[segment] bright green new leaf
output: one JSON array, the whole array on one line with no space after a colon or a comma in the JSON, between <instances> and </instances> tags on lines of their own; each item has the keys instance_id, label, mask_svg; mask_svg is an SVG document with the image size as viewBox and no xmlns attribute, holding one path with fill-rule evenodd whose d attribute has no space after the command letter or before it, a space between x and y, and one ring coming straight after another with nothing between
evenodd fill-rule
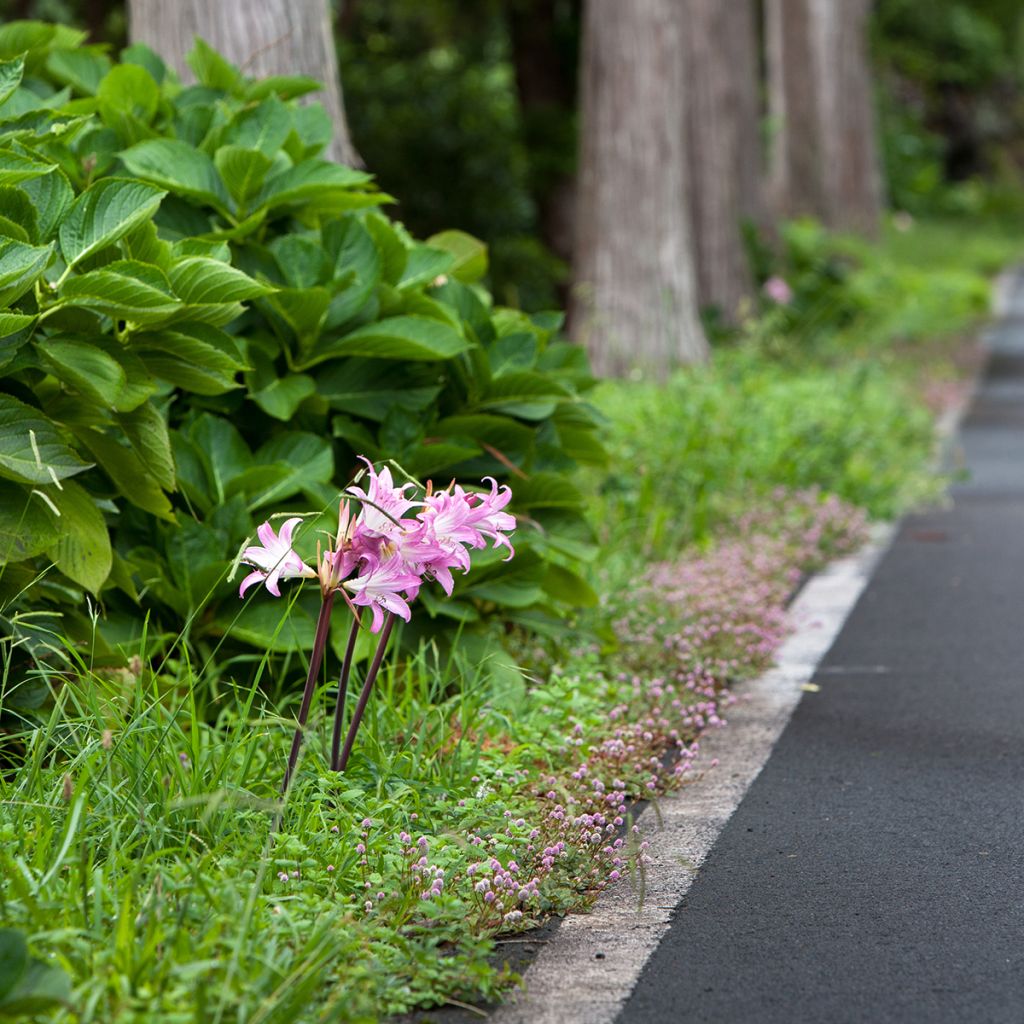
<instances>
[{"instance_id":1,"label":"bright green new leaf","mask_svg":"<svg viewBox=\"0 0 1024 1024\"><path fill-rule=\"evenodd\" d=\"M271 95L278 96L283 99L291 99L300 97L323 89L323 84L319 80L306 76L293 76L276 75L261 79L255 80L245 88L245 98L249 101L257 101L262 100Z\"/></svg>"},{"instance_id":2,"label":"bright green new leaf","mask_svg":"<svg viewBox=\"0 0 1024 1024\"><path fill-rule=\"evenodd\" d=\"M55 479L61 480L90 468L63 439L54 423L37 410L8 395L0 394L0 475L19 482L33 484L51 484Z\"/></svg>"},{"instance_id":3,"label":"bright green new leaf","mask_svg":"<svg viewBox=\"0 0 1024 1024\"><path fill-rule=\"evenodd\" d=\"M463 283L474 283L486 275L488 268L488 257L487 246L478 239L464 232L456 230L447 230L434 235L427 239L427 246L448 252L455 260L448 273Z\"/></svg>"},{"instance_id":4,"label":"bright green new leaf","mask_svg":"<svg viewBox=\"0 0 1024 1024\"><path fill-rule=\"evenodd\" d=\"M24 71L24 57L18 57L12 60L0 61L0 105L8 99L21 83Z\"/></svg>"},{"instance_id":5,"label":"bright green new leaf","mask_svg":"<svg viewBox=\"0 0 1024 1024\"><path fill-rule=\"evenodd\" d=\"M224 184L233 199L242 207L257 193L272 165L272 160L258 149L252 149L234 145L226 145L219 148L214 155L214 162Z\"/></svg>"},{"instance_id":6,"label":"bright green new leaf","mask_svg":"<svg viewBox=\"0 0 1024 1024\"><path fill-rule=\"evenodd\" d=\"M60 227L59 235L61 250L69 267L121 238L136 226L154 215L166 193L144 182L118 178L105 178L95 183L75 200Z\"/></svg>"},{"instance_id":7,"label":"bright green new leaf","mask_svg":"<svg viewBox=\"0 0 1024 1024\"><path fill-rule=\"evenodd\" d=\"M159 106L160 90L150 74L141 66L134 64L121 64L114 67L99 84L96 93L101 114L107 123L116 123L118 116L125 115L147 126L153 118Z\"/></svg>"},{"instance_id":8,"label":"bright green new leaf","mask_svg":"<svg viewBox=\"0 0 1024 1024\"><path fill-rule=\"evenodd\" d=\"M210 88L230 93L243 86L242 77L238 69L201 39L197 38L193 50L186 59L201 84Z\"/></svg>"}]
</instances>

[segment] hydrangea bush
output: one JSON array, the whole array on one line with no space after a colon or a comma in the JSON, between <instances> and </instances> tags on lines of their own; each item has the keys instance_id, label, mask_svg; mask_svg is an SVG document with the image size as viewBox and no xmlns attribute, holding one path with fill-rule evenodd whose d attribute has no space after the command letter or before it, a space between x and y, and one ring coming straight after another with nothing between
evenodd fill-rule
<instances>
[{"instance_id":1,"label":"hydrangea bush","mask_svg":"<svg viewBox=\"0 0 1024 1024\"><path fill-rule=\"evenodd\" d=\"M524 525L514 566L487 554L446 603L425 595L419 633L435 619L467 629L491 615L559 621L561 605L593 599L574 567L591 549L571 471L579 461L602 462L595 415L581 396L592 383L583 351L557 339L560 316L496 308L484 286L486 250L467 234L447 231L421 243L380 211L389 200L365 173L321 159L331 128L321 106L296 103L318 83L297 77L252 81L200 42L190 60L199 82L186 88L146 47L132 46L116 61L66 27L13 21L0 29L0 558L3 607L49 564L57 566L31 589L32 608L60 608L66 634L92 635L82 593L97 596L107 612L97 625L98 654L139 634L142 601L172 637L187 623L189 640L204 657L225 641L292 647L304 631L279 631L273 608L248 604L240 616L221 583L239 543L262 520L295 502L325 510L358 468L357 451L376 461L392 457L416 477L517 480L511 511ZM304 598L295 614L316 615Z\"/></svg>"}]
</instances>

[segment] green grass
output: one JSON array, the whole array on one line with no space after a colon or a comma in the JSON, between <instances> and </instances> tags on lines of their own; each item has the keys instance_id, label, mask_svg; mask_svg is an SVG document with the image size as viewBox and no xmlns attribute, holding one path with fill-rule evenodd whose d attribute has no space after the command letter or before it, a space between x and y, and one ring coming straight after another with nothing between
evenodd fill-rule
<instances>
[{"instance_id":1,"label":"green grass","mask_svg":"<svg viewBox=\"0 0 1024 1024\"><path fill-rule=\"evenodd\" d=\"M448 998L476 1002L495 998L509 980L495 951L494 935L585 903L608 875L609 857L581 842L560 859L517 920L508 920L478 893L469 866L491 857L535 872L540 849L565 832L549 819L548 789L585 804L587 782L572 778L575 766L615 730L608 709L625 708L620 725L646 713L632 685L617 679L614 622L650 563L671 560L690 544L710 549L727 523L755 511L769 527L789 514L776 489L821 488L884 518L935 490L928 464L933 444L931 418L916 392L921 366L949 349L930 340L968 330L988 301L982 273L1020 251L1011 233L989 228L965 235L960 224L918 224L908 233L888 232L881 248L829 242L823 261L839 259L845 274L839 286L811 259L802 319L768 317L702 369L680 372L666 383L605 383L596 398L609 423L613 472L591 480L603 601L584 635L542 646L534 661L551 669L533 681L473 660L469 651L444 659L431 649L382 675L345 776L325 769L327 679L319 692L295 784L283 802L277 791L294 720L294 699L271 703L268 692L296 693L304 675L302 658L191 664L183 644L151 664L144 644L131 670L94 671L88 654L50 636L55 666L28 678L27 687L45 681L53 700L20 731L5 718L0 754L0 923L26 932L35 955L52 957L74 980L73 1008L52 1015L59 1024L362 1022ZM657 676L666 650L660 631L649 649L633 649L623 666ZM443 895L423 901L423 873L413 870L423 836L430 868L446 871ZM645 793L645 773L624 763L621 776L630 793ZM541 642L529 636L517 648L526 655Z\"/></svg>"}]
</instances>

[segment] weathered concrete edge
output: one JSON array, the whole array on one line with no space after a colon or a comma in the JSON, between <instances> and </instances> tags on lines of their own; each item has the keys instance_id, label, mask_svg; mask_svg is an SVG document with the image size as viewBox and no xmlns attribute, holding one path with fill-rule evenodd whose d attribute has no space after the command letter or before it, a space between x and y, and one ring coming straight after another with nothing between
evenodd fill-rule
<instances>
[{"instance_id":1,"label":"weathered concrete edge","mask_svg":"<svg viewBox=\"0 0 1024 1024\"><path fill-rule=\"evenodd\" d=\"M822 658L828 651L895 533L894 523L875 527L871 541L856 554L835 562L808 581L789 611L795 630L779 651L776 666L759 678L737 688L738 702L730 709L728 728L706 734L701 743L701 765L719 757L722 764L648 809L637 819L642 833L650 841L649 858L643 881L643 899L636 885L624 882L605 891L588 914L569 916L524 975L524 988L489 1017L496 1024L611 1024L635 986L641 970L669 926L670 919L716 839L767 760Z\"/></svg>"}]
</instances>

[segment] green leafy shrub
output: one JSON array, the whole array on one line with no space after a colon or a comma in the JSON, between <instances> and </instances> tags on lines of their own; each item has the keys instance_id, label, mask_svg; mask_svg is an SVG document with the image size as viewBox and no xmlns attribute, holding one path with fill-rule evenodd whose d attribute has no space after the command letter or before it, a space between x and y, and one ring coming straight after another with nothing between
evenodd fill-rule
<instances>
[{"instance_id":1,"label":"green leafy shrub","mask_svg":"<svg viewBox=\"0 0 1024 1024\"><path fill-rule=\"evenodd\" d=\"M930 484L926 468L932 445L932 419L893 372L864 360L840 364L805 363L803 368L770 360L755 350L718 353L711 367L678 372L667 384L612 382L602 386L600 405L615 425L610 447L616 463L632 467L630 474L607 479L598 521L629 537L633 550L638 540L662 557L693 541L704 542L738 509L774 503L773 492L780 487L796 491L816 486L883 519L897 514Z\"/></svg>"},{"instance_id":2,"label":"green leafy shrub","mask_svg":"<svg viewBox=\"0 0 1024 1024\"><path fill-rule=\"evenodd\" d=\"M331 129L322 107L294 102L318 86L303 77L250 81L201 42L190 59L199 84L184 88L150 50L131 46L117 63L67 28L16 21L0 29L0 564L0 605L11 603L32 580L31 608L60 610L70 636L92 633L83 595L97 596L109 613L96 624L100 653L138 635L143 607L156 613L150 632L185 630L202 654L225 639L292 648L294 634L239 603L223 581L235 551L255 525L294 499L326 508L355 468L355 453L395 461L410 475L443 479L488 475L512 480L521 524L514 567L486 557L453 602L424 604L451 623L477 622L489 615L541 617L587 593L572 564L589 551L580 493L567 478L578 462L602 462L595 415L580 396L592 383L583 351L556 338L561 317L498 308L478 282L487 268L486 248L470 236L449 230L420 243L379 211L389 200L365 173L320 159Z\"/></svg>"}]
</instances>

